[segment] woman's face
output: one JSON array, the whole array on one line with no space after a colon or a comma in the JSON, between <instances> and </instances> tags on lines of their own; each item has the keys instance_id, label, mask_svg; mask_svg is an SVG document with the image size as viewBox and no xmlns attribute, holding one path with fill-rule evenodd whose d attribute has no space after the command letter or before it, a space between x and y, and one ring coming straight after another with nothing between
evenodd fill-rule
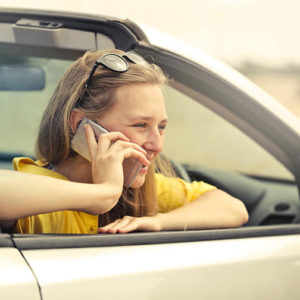
<instances>
[{"instance_id":1,"label":"woman's face","mask_svg":"<svg viewBox=\"0 0 300 300\"><path fill-rule=\"evenodd\" d=\"M165 135L165 131L167 123L167 115L164 100L160 86L155 84L131 84L117 89L115 94L116 100L115 104L105 116L98 120L98 123L110 131L117 131L121 132L129 138L131 142L138 144L147 151L146 155L149 161L153 162L154 159L163 149ZM136 188L141 187L144 182L148 167L142 167L132 184L131 187ZM123 164L124 172L128 172L127 168L127 164Z\"/></svg>"}]
</instances>

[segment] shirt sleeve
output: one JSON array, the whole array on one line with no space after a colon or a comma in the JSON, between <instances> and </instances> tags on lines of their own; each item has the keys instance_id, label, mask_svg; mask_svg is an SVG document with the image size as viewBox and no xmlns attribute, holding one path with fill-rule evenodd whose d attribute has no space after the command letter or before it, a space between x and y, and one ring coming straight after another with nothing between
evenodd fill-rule
<instances>
[{"instance_id":1,"label":"shirt sleeve","mask_svg":"<svg viewBox=\"0 0 300 300\"><path fill-rule=\"evenodd\" d=\"M191 183L185 181L179 178L170 178L165 176L161 174L155 174L156 178L157 190L158 199L159 211L163 213L173 210L185 204L193 201L203 194L209 191L216 189L216 187L206 183L202 181L194 181Z\"/></svg>"}]
</instances>

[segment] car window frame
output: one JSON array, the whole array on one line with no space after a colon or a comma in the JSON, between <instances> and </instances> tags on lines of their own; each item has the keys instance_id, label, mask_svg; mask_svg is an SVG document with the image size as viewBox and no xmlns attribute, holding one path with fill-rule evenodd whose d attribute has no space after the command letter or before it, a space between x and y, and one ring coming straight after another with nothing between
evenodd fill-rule
<instances>
[{"instance_id":1,"label":"car window frame","mask_svg":"<svg viewBox=\"0 0 300 300\"><path fill-rule=\"evenodd\" d=\"M124 234L14 234L0 233L0 247L11 248L16 248L21 251L26 250L51 249L85 248L94 247L107 247L124 246L141 245L170 244L185 243L224 240L275 236L290 235L296 235L300 234L300 228L299 224L285 224L283 225L255 226L251 227L242 227L238 229L221 229L199 230L177 231L147 232L135 232Z\"/></svg>"},{"instance_id":2,"label":"car window frame","mask_svg":"<svg viewBox=\"0 0 300 300\"><path fill-rule=\"evenodd\" d=\"M167 74L170 78L170 85L212 110L245 133L275 157L295 176L295 179L299 192L300 188L300 134L296 131L300 128L293 129L288 123L280 119L270 111L265 108L262 103L253 98L240 89L211 71L182 56L164 49L155 46L139 44L134 50L141 55L146 55L151 56L153 61L161 67Z\"/></svg>"}]
</instances>

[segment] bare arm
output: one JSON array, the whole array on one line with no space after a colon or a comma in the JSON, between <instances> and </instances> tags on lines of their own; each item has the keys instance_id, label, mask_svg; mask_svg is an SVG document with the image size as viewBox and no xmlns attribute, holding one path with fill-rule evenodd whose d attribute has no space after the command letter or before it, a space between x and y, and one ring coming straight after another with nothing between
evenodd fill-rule
<instances>
[{"instance_id":1,"label":"bare arm","mask_svg":"<svg viewBox=\"0 0 300 300\"><path fill-rule=\"evenodd\" d=\"M117 202L120 195L115 192L108 184L91 184L77 183L48 177L40 175L31 174L5 170L0 170L0 221L11 221L26 216L62 210L75 210L82 211L94 214L101 214L110 210Z\"/></svg>"},{"instance_id":2,"label":"bare arm","mask_svg":"<svg viewBox=\"0 0 300 300\"><path fill-rule=\"evenodd\" d=\"M239 227L248 221L248 213L243 203L239 200L220 190L213 190L202 195L196 200L181 207L166 213L161 213L151 217L146 217L136 218L127 216L108 225L99 229L99 232L106 233L129 232L135 230L148 231L171 230L198 229L226 228Z\"/></svg>"},{"instance_id":3,"label":"bare arm","mask_svg":"<svg viewBox=\"0 0 300 300\"><path fill-rule=\"evenodd\" d=\"M164 214L158 214L156 217L159 221L163 230L186 229L197 229L222 228L239 227L248 221L248 213L243 203L239 200L222 191L217 189L204 194L194 201L174 210Z\"/></svg>"}]
</instances>

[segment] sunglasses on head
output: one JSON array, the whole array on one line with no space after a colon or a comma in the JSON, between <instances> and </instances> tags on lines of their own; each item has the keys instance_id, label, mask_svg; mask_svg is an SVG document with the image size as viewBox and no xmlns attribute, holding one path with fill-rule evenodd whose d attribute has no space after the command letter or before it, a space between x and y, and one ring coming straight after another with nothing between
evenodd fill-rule
<instances>
[{"instance_id":1,"label":"sunglasses on head","mask_svg":"<svg viewBox=\"0 0 300 300\"><path fill-rule=\"evenodd\" d=\"M129 69L129 65L128 62L145 66L148 66L149 64L146 60L139 55L133 52L134 51L129 51L122 55L117 54L113 53L108 53L101 56L97 59L93 67L85 84L85 87L83 92L76 104L75 107L80 107L84 98L85 93L87 89L91 82L93 76L98 66L101 65L112 71L121 73L125 72Z\"/></svg>"}]
</instances>

